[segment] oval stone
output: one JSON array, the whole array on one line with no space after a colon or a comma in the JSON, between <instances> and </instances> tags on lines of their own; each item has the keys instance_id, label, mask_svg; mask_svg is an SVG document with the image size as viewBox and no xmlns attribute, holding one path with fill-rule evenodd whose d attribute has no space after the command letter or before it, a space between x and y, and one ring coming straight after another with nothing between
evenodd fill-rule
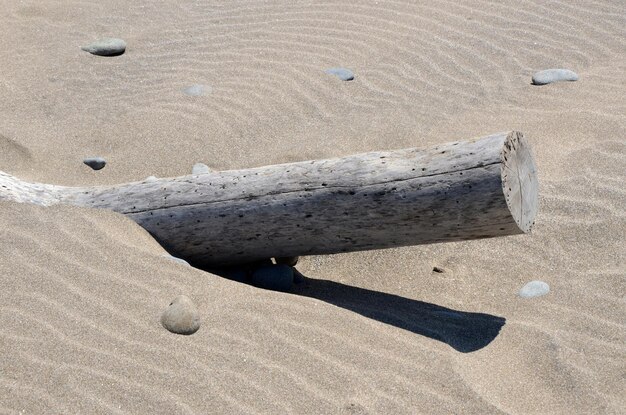
<instances>
[{"instance_id":1,"label":"oval stone","mask_svg":"<svg viewBox=\"0 0 626 415\"><path fill-rule=\"evenodd\" d=\"M195 305L190 298L184 295L180 295L173 300L165 310L161 317L161 324L169 331L173 333L185 335L190 335L196 332L200 327L200 321L199 314Z\"/></svg>"},{"instance_id":2,"label":"oval stone","mask_svg":"<svg viewBox=\"0 0 626 415\"><path fill-rule=\"evenodd\" d=\"M535 73L532 77L532 83L535 85L544 85L556 82L563 81L578 81L578 75L574 72L570 70L566 69L547 69Z\"/></svg>"},{"instance_id":3,"label":"oval stone","mask_svg":"<svg viewBox=\"0 0 626 415\"><path fill-rule=\"evenodd\" d=\"M183 89L183 93L190 96L201 96L205 94L206 93L204 92L209 93L211 92L210 88L204 86L204 85L199 84L195 84Z\"/></svg>"},{"instance_id":4,"label":"oval stone","mask_svg":"<svg viewBox=\"0 0 626 415\"><path fill-rule=\"evenodd\" d=\"M254 271L251 277L252 284L258 287L270 290L287 292L291 290L294 280L294 274L292 269L290 266L283 264L278 264L276 265L271 265L263 266Z\"/></svg>"},{"instance_id":5,"label":"oval stone","mask_svg":"<svg viewBox=\"0 0 626 415\"><path fill-rule=\"evenodd\" d=\"M519 291L519 296L523 298L531 298L545 295L545 294L549 293L550 289L548 284L542 281L536 280L528 283Z\"/></svg>"},{"instance_id":6,"label":"oval stone","mask_svg":"<svg viewBox=\"0 0 626 415\"><path fill-rule=\"evenodd\" d=\"M126 48L126 43L124 40L117 38L104 38L85 46L81 47L82 50L90 53L95 55L104 56L116 56L120 55L124 53Z\"/></svg>"},{"instance_id":7,"label":"oval stone","mask_svg":"<svg viewBox=\"0 0 626 415\"><path fill-rule=\"evenodd\" d=\"M200 163L196 163L192 168L192 174L196 175L199 174L205 174L210 173L210 169L206 164Z\"/></svg>"},{"instance_id":8,"label":"oval stone","mask_svg":"<svg viewBox=\"0 0 626 415\"><path fill-rule=\"evenodd\" d=\"M324 71L328 74L337 76L340 79L344 81L350 81L354 79L354 73L348 69L344 68L331 68Z\"/></svg>"},{"instance_id":9,"label":"oval stone","mask_svg":"<svg viewBox=\"0 0 626 415\"><path fill-rule=\"evenodd\" d=\"M101 157L90 157L92 158L87 158L83 160L83 163L87 165L93 169L94 170L99 170L105 167L106 163L105 159Z\"/></svg>"}]
</instances>

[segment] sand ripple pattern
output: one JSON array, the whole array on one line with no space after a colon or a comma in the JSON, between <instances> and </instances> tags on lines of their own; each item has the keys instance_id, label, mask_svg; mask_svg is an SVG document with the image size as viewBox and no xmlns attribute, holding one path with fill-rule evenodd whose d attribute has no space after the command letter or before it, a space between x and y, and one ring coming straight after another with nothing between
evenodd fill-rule
<instances>
[{"instance_id":1,"label":"sand ripple pattern","mask_svg":"<svg viewBox=\"0 0 626 415\"><path fill-rule=\"evenodd\" d=\"M391 131L396 145L415 144L416 131L429 132L425 124L439 123L484 105L524 107L518 95L535 70L556 66L572 67L584 76L591 63L609 62L626 48L626 22L621 1L584 3L528 1L490 2L462 2L439 0L432 2L298 2L237 1L217 3L181 2L171 5L114 1L106 3L76 1L75 8L68 3L9 2L3 18L7 30L26 33L35 24L38 33L21 38L18 46L0 52L4 75L5 111L24 111L48 121L27 133L23 128L18 132L33 139L44 130L59 147L74 152L66 136L88 124L94 147L105 149L110 142L124 149L128 164L145 154L140 144L148 140L154 147L171 145L167 137L182 136L180 156L191 159L198 152L221 163L220 168L288 158L305 159L347 152L346 142L362 143L363 150L389 145L379 131ZM86 56L78 47L101 32L112 32L128 41L128 52L114 59ZM327 67L347 66L356 73L356 80L345 84L323 72ZM200 97L189 97L180 91L193 84L207 85L212 92ZM270 149L276 140L283 142L280 156ZM323 150L307 150L310 141L319 143ZM216 148L232 148L228 154L218 154ZM32 94L43 87L54 94ZM71 31L65 26L80 20Z\"/></svg>"},{"instance_id":2,"label":"sand ripple pattern","mask_svg":"<svg viewBox=\"0 0 626 415\"><path fill-rule=\"evenodd\" d=\"M43 208L0 202L0 413L232 413L431 414L623 413L626 342L626 260L625 123L626 21L623 1L360 1L346 2L242 1L165 1L157 2L0 0L0 169L27 179L63 184L102 184L186 174L198 160L218 169L254 166L375 150L420 146L512 129L524 130L536 151L540 177L540 209L533 235L302 259L297 268L310 279L293 294L274 293L228 281L161 257L164 252L146 232L116 214L65 207ZM163 308L179 293L194 299L204 323L193 337L174 336L159 325ZM125 55L109 59L85 54L79 46L103 36L119 36L129 43ZM569 67L581 75L579 82L538 87L529 86L532 72L550 67ZM517 298L518 289L535 278L550 283L550 294L531 300ZM83 167L82 158L98 154L111 162L98 174ZM323 70L339 66L353 70L356 80L343 83ZM211 87L204 96L190 97L181 91L194 83ZM475 327L491 329L491 335L483 338Z\"/></svg>"}]
</instances>

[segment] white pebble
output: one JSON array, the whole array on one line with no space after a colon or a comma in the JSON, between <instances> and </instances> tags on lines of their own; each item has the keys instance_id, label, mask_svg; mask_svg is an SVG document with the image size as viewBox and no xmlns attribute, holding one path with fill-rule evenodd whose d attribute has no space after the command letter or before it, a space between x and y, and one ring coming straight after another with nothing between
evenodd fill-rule
<instances>
[{"instance_id":1,"label":"white pebble","mask_svg":"<svg viewBox=\"0 0 626 415\"><path fill-rule=\"evenodd\" d=\"M519 291L519 296L523 298L531 298L545 295L545 294L549 293L550 289L549 285L542 281L535 280L528 283Z\"/></svg>"},{"instance_id":2,"label":"white pebble","mask_svg":"<svg viewBox=\"0 0 626 415\"><path fill-rule=\"evenodd\" d=\"M192 169L192 174L196 175L199 174L205 174L210 173L210 169L206 164L200 163L195 163Z\"/></svg>"}]
</instances>

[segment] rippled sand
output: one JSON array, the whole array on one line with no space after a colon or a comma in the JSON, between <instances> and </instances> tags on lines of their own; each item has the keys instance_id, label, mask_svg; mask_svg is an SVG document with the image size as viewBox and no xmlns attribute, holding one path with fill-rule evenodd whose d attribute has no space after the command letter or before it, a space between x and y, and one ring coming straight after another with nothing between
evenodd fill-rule
<instances>
[{"instance_id":1,"label":"rippled sand","mask_svg":"<svg viewBox=\"0 0 626 415\"><path fill-rule=\"evenodd\" d=\"M161 257L166 252L143 230L119 214L68 207L43 208L0 201L0 413L406 413L619 414L626 406L626 190L626 13L622 2L424 2L235 2L17 1L0 0L0 170L24 179L66 185L107 184L190 173L194 163L202 162L214 169L230 169L388 149L425 146L513 129L523 131L533 146L540 179L540 210L532 235L302 259L297 267L308 279L290 294L266 291L229 281ZM160 327L160 312L180 293L193 298L203 318L201 330L191 336L175 336ZM108 59L88 54L79 47L109 35L128 43L126 54ZM531 86L533 72L549 68L571 68L581 77L578 82ZM519 288L534 279L549 283L549 295L528 299L518 297ZM87 156L105 156L108 166L96 173L81 162ZM324 71L338 66L352 70L356 78L346 83ZM203 94L188 95L184 89L201 85Z\"/></svg>"}]
</instances>

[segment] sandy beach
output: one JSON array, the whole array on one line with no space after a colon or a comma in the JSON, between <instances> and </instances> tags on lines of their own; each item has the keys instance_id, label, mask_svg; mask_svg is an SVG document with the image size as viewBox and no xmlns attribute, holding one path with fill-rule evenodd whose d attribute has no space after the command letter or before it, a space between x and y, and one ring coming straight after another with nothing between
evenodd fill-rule
<instances>
[{"instance_id":1,"label":"sandy beach","mask_svg":"<svg viewBox=\"0 0 626 415\"><path fill-rule=\"evenodd\" d=\"M351 2L227 1L0 1L0 171L27 181L72 186L104 185L186 175L198 161L218 171L342 156L369 151L431 146L512 130L522 131L532 146L539 178L539 211L533 231L526 235L301 258L296 268L306 278L287 293L260 289L172 261L148 232L126 217L109 211L67 206L39 206L0 200L0 413L253 414L625 414L626 406L626 9L623 1L568 2L516 1ZM171 334L160 324L161 313L177 295L186 295L197 305L202 327L191 336ZM104 37L122 38L128 46L122 55L107 57L93 55L80 48ZM575 71L578 81L531 85L532 74L553 67ZM520 297L520 288L535 279L549 284L550 292L537 298ZM86 157L104 157L107 166L96 172L82 162ZM355 78L347 82L326 71L330 68L349 68Z\"/></svg>"}]
</instances>

